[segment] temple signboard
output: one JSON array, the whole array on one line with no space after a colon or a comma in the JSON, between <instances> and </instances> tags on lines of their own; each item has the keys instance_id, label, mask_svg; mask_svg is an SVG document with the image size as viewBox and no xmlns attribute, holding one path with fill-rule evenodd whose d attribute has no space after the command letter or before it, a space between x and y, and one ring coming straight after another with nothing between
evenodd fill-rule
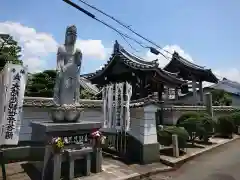
<instances>
[{"instance_id":1,"label":"temple signboard","mask_svg":"<svg viewBox=\"0 0 240 180\"><path fill-rule=\"evenodd\" d=\"M19 65L7 64L5 68L2 73L4 73L4 80L2 83L3 87L4 85L5 93L5 97L1 99L3 100L1 104L1 112L3 112L1 118L0 139L0 145L17 145L19 140L19 136L21 124L22 114L22 109L25 89L27 78L27 73L25 68L21 65Z\"/></svg>"},{"instance_id":2,"label":"temple signboard","mask_svg":"<svg viewBox=\"0 0 240 180\"><path fill-rule=\"evenodd\" d=\"M91 141L90 134L78 134L80 135L68 136L61 137L63 138L65 143L68 144L86 144L84 145L90 144L90 139Z\"/></svg>"}]
</instances>

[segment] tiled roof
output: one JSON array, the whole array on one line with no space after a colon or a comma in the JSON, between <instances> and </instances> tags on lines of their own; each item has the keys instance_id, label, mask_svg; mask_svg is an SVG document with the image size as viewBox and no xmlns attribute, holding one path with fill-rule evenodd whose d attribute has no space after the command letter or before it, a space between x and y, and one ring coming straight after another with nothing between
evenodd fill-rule
<instances>
[{"instance_id":1,"label":"tiled roof","mask_svg":"<svg viewBox=\"0 0 240 180\"><path fill-rule=\"evenodd\" d=\"M212 73L211 69L206 69L205 67L197 65L187 60L182 57L176 52L174 52L172 56L172 58L170 62L164 67L164 70L173 72L172 71L171 69L177 67L178 65L179 64L185 67L194 73L194 71L199 72L200 72L206 76L205 79L202 80L206 81L211 82L215 83L219 81L218 80L216 76ZM208 75L208 79L206 78ZM208 80L209 78L209 81Z\"/></svg>"},{"instance_id":2,"label":"tiled roof","mask_svg":"<svg viewBox=\"0 0 240 180\"><path fill-rule=\"evenodd\" d=\"M92 94L96 95L100 93L100 90L95 86L97 85L92 84L90 81L83 77L80 77L80 83L81 87L82 87L86 90Z\"/></svg>"},{"instance_id":3,"label":"tiled roof","mask_svg":"<svg viewBox=\"0 0 240 180\"><path fill-rule=\"evenodd\" d=\"M115 43L112 57L107 62L101 69L93 73L82 75L81 76L86 78L90 80L95 77L98 76L99 76L112 64L115 59L116 56L121 58L117 58L120 60L126 65L131 68L146 71L154 71L156 72L162 77L170 82L172 81L173 84L177 84L181 85L181 84L185 83L185 81L177 77L177 73L172 73L162 69L157 66L159 66L158 61L159 60L147 61L143 60L143 59L136 56L132 54L127 51L116 41Z\"/></svg>"},{"instance_id":4,"label":"tiled roof","mask_svg":"<svg viewBox=\"0 0 240 180\"><path fill-rule=\"evenodd\" d=\"M240 83L226 79L225 77L224 79L220 81L216 84L211 85L209 88L217 89L221 89L229 93L230 93L240 96Z\"/></svg>"}]
</instances>

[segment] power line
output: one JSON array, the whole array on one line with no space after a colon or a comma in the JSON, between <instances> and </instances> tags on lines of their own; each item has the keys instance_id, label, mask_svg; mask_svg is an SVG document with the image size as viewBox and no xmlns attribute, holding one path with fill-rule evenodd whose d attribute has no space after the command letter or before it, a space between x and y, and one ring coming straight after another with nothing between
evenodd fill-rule
<instances>
[{"instance_id":1,"label":"power line","mask_svg":"<svg viewBox=\"0 0 240 180\"><path fill-rule=\"evenodd\" d=\"M150 43L155 46L172 55L173 54L168 51L164 49L160 46L151 40L148 39L143 36L137 32L132 29L129 25L127 25L114 17L108 14L94 6L82 0L78 0L87 6L97 11L106 16L110 18L122 26L126 28L133 33L138 36ZM161 54L163 55L162 52Z\"/></svg>"},{"instance_id":2,"label":"power line","mask_svg":"<svg viewBox=\"0 0 240 180\"><path fill-rule=\"evenodd\" d=\"M103 24L116 32L122 37L124 37L123 39L126 41L125 37L126 38L127 38L135 42L141 46L141 47L145 48L149 48L151 52L157 55L157 54L161 54L163 56L168 60L168 59L164 54L160 52L156 49L152 47L144 46L143 43L124 33L123 33L117 29L103 21L99 19L93 14L86 10L82 8L78 5L74 3L69 0L62 0L65 2L70 5L74 7L88 16ZM129 47L133 48L132 46ZM131 44L129 43L128 43L129 45Z\"/></svg>"},{"instance_id":3,"label":"power line","mask_svg":"<svg viewBox=\"0 0 240 180\"><path fill-rule=\"evenodd\" d=\"M144 48L148 48L148 47L143 45L143 43L133 38L122 32L110 25L99 19L93 14L77 5L77 4L74 3L69 0L62 0L65 2L70 5L74 7L88 16L97 21L103 24L116 32L122 36L120 37L124 37L129 39L135 42L140 45L140 46Z\"/></svg>"}]
</instances>

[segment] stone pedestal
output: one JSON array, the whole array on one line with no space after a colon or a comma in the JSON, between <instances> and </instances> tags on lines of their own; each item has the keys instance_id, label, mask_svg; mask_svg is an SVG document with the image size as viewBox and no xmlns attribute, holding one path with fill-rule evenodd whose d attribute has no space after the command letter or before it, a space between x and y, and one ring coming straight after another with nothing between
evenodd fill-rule
<instances>
[{"instance_id":1,"label":"stone pedestal","mask_svg":"<svg viewBox=\"0 0 240 180\"><path fill-rule=\"evenodd\" d=\"M52 169L53 171L53 180L58 179L61 174L61 162L66 161L66 157L65 159L60 155L52 155L52 147L49 143L53 137L74 137L78 137L79 140L82 136L83 137L84 141L82 145L77 145L71 146L65 145L64 149L69 147L70 150L73 146L76 149L81 149L83 146L88 147L92 145L90 141L90 136L92 130L101 128L102 124L99 122L87 122L81 121L83 122L71 123L64 123L42 122L33 122L31 123L32 129L32 136L31 140L37 142L43 142L45 145L45 153L43 166L42 171L42 179L44 180L48 178L44 172L46 172L46 169ZM50 157L52 156L54 167L48 167ZM99 161L94 158L98 157L102 155L97 154L99 155L92 156L92 163L95 163ZM101 169L101 164L98 163L97 167ZM89 139L86 139L86 137L89 137ZM102 151L98 151L99 154Z\"/></svg>"},{"instance_id":2,"label":"stone pedestal","mask_svg":"<svg viewBox=\"0 0 240 180\"><path fill-rule=\"evenodd\" d=\"M172 137L173 152L173 154L174 157L179 157L179 153L178 140L178 136L175 134L173 134Z\"/></svg>"},{"instance_id":3,"label":"stone pedestal","mask_svg":"<svg viewBox=\"0 0 240 180\"><path fill-rule=\"evenodd\" d=\"M158 107L154 105L147 105L147 106L139 108L137 108L131 111L131 122L132 124L131 129L129 132L129 137L127 145L127 154L130 159L139 163L146 164L156 162L160 161L159 160L159 144L157 140L156 123L156 115L157 109Z\"/></svg>"},{"instance_id":4,"label":"stone pedestal","mask_svg":"<svg viewBox=\"0 0 240 180\"><path fill-rule=\"evenodd\" d=\"M206 110L208 114L212 117L213 117L213 113L212 100L212 94L210 93L206 93L205 95L206 101L205 99L206 106Z\"/></svg>"}]
</instances>

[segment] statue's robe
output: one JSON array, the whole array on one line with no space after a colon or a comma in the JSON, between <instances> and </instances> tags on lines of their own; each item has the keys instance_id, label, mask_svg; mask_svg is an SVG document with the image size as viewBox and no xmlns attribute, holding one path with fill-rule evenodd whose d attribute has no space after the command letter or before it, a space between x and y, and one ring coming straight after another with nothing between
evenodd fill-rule
<instances>
[{"instance_id":1,"label":"statue's robe","mask_svg":"<svg viewBox=\"0 0 240 180\"><path fill-rule=\"evenodd\" d=\"M79 90L80 86L79 81L80 71L82 58L82 54L80 50L74 48L73 52L67 51L66 47L65 46L61 46L58 48L57 59L57 70L59 73L57 74L55 86L54 91L54 102L60 105L67 104L74 104L78 103L80 94Z\"/></svg>"}]
</instances>

